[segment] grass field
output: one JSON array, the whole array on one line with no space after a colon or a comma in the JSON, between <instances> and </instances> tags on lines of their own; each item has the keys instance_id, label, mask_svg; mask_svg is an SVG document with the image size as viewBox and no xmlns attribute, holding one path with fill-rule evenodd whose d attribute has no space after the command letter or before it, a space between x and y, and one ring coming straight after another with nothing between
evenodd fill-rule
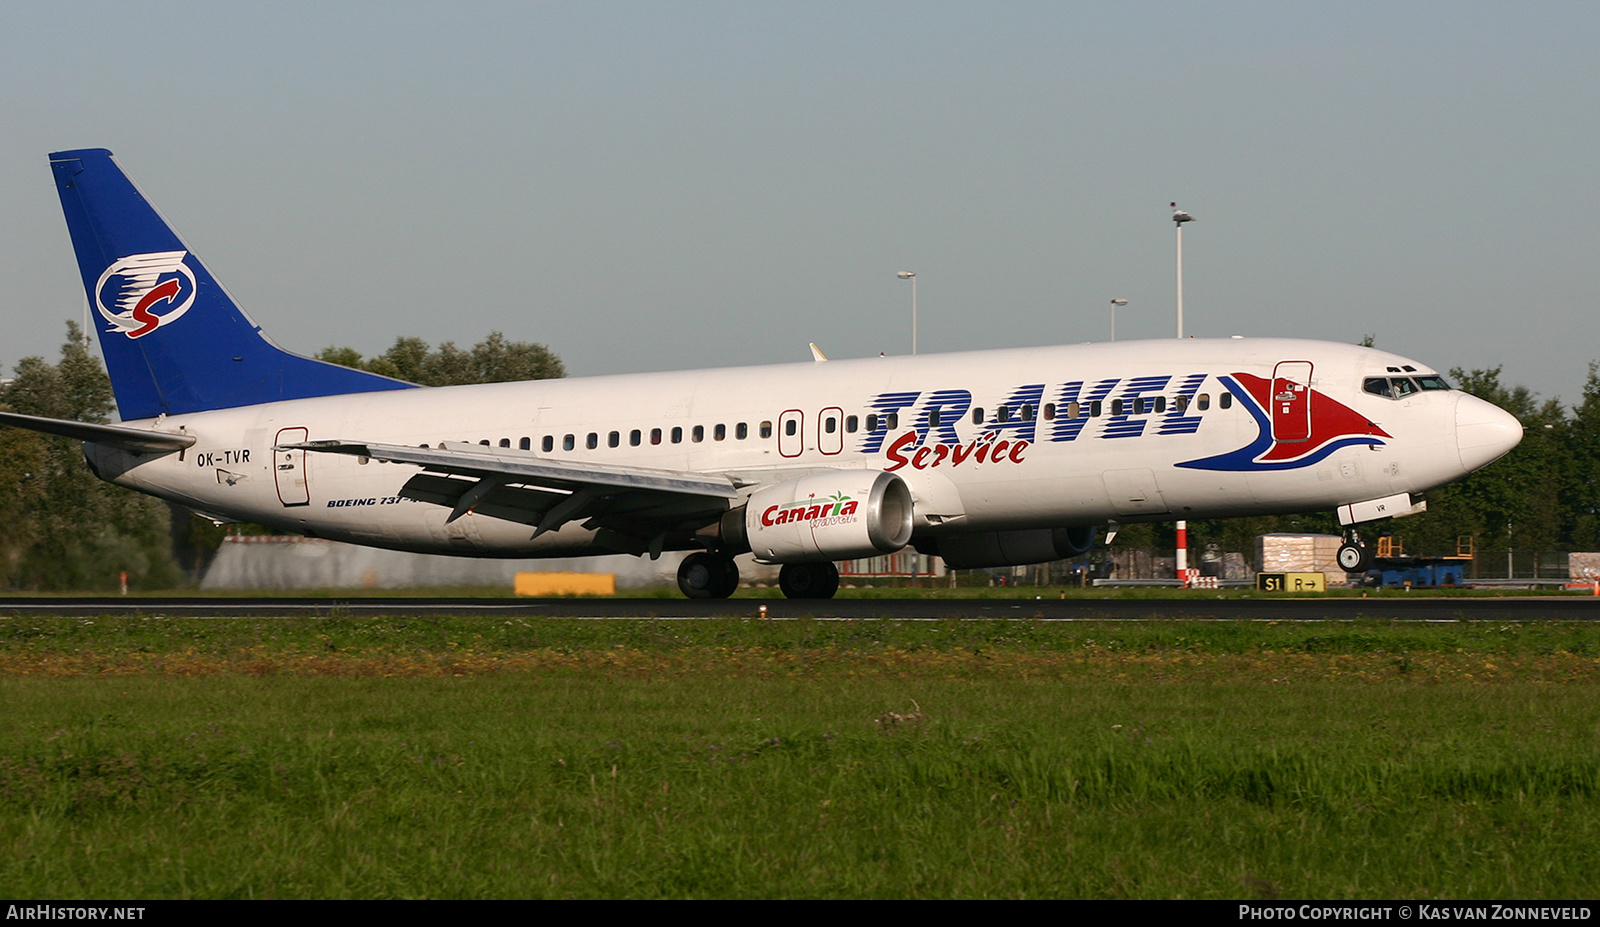
<instances>
[{"instance_id":1,"label":"grass field","mask_svg":"<svg viewBox=\"0 0 1600 927\"><path fill-rule=\"evenodd\" d=\"M727 897L1592 898L1600 847L1600 630L1585 624L1400 624L630 621L353 619L219 620L0 618L0 881L13 897Z\"/></svg>"}]
</instances>

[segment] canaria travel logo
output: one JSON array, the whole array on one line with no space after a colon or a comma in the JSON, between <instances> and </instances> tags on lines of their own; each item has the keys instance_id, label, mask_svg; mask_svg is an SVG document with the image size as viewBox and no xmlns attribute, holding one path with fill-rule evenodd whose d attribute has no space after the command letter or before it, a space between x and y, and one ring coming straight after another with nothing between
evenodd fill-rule
<instances>
[{"instance_id":1,"label":"canaria travel logo","mask_svg":"<svg viewBox=\"0 0 1600 927\"><path fill-rule=\"evenodd\" d=\"M803 522L810 522L810 527L815 528L854 522L859 503L843 493L836 493L819 502L814 496L807 499L781 505L772 505L761 514L762 525L766 527Z\"/></svg>"}]
</instances>

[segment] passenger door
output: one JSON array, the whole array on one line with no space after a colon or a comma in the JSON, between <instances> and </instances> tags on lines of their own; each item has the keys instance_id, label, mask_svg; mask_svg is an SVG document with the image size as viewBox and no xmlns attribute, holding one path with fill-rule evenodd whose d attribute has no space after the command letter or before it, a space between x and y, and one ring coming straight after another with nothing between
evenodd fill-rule
<instances>
[{"instance_id":1,"label":"passenger door","mask_svg":"<svg viewBox=\"0 0 1600 927\"><path fill-rule=\"evenodd\" d=\"M306 469L306 459L304 450L274 450L274 476L280 501L286 507L310 505ZM307 442L309 432L303 427L293 427L278 430L273 446Z\"/></svg>"},{"instance_id":2,"label":"passenger door","mask_svg":"<svg viewBox=\"0 0 1600 927\"><path fill-rule=\"evenodd\" d=\"M1276 365L1271 383L1270 406L1273 439L1280 443L1304 442L1311 438L1311 391L1312 363L1307 361L1285 361Z\"/></svg>"}]
</instances>

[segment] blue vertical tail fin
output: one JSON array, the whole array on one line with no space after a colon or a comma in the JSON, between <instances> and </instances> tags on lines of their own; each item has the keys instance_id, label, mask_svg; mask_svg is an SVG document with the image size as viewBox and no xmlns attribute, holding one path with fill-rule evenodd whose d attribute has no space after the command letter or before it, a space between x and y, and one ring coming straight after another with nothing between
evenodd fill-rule
<instances>
[{"instance_id":1,"label":"blue vertical tail fin","mask_svg":"<svg viewBox=\"0 0 1600 927\"><path fill-rule=\"evenodd\" d=\"M89 302L98 314L95 324L121 418L131 420L301 398L408 388L412 384L291 354L271 342L233 300L121 170L107 149L87 149L52 153L50 161Z\"/></svg>"}]
</instances>

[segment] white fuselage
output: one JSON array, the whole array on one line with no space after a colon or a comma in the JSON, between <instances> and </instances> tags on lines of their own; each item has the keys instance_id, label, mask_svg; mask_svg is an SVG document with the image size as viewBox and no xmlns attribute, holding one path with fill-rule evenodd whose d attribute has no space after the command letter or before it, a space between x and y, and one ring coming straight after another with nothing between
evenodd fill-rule
<instances>
[{"instance_id":1,"label":"white fuselage","mask_svg":"<svg viewBox=\"0 0 1600 927\"><path fill-rule=\"evenodd\" d=\"M131 425L193 435L198 442L180 454L137 455L97 445L86 446L99 474L119 484L180 502L209 514L369 545L483 556L559 556L600 552L577 522L533 540L530 526L469 513L447 525L448 508L400 498L400 488L418 468L335 455L276 450L274 446L332 439L404 445L468 442L548 459L726 474L750 487L832 469L893 470L913 492L918 535L1322 510L1402 493L1420 493L1464 475L1509 450L1522 433L1510 415L1456 390L1432 389L1394 398L1363 390L1370 378L1434 375L1418 363L1368 348L1284 338L1129 342L568 379L341 395L181 415ZM1300 395L1274 374L1310 379ZM1458 423L1469 423L1478 436L1463 444Z\"/></svg>"}]
</instances>

